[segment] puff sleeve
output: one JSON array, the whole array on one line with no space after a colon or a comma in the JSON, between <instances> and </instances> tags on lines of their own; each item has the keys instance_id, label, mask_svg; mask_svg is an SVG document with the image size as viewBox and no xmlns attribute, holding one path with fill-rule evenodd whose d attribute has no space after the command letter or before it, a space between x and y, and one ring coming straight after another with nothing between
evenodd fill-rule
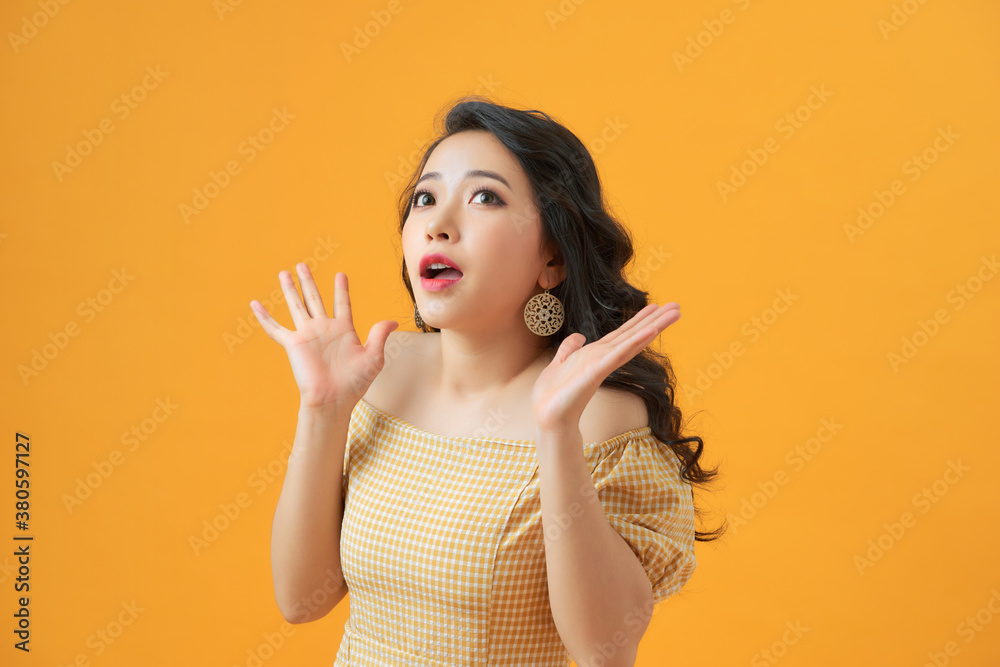
<instances>
[{"instance_id":1,"label":"puff sleeve","mask_svg":"<svg viewBox=\"0 0 1000 667\"><path fill-rule=\"evenodd\" d=\"M670 447L658 440L648 428L609 441L610 448L598 448L593 455L597 461L591 473L599 499L609 522L625 540L640 561L650 580L655 602L660 602L680 591L698 566L695 555L695 518L691 483L680 477L681 463Z\"/></svg>"}]
</instances>

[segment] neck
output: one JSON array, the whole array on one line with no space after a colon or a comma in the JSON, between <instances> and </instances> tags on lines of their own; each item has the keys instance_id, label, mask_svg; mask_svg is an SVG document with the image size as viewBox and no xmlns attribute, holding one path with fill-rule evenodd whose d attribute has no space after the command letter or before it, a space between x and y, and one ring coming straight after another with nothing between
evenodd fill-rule
<instances>
[{"instance_id":1,"label":"neck","mask_svg":"<svg viewBox=\"0 0 1000 667\"><path fill-rule=\"evenodd\" d=\"M438 377L428 379L433 381L441 398L451 404L474 404L498 395L515 384L534 369L540 370L550 362L556 351L547 347L545 339L534 334L524 326L523 333L512 334L508 331L478 332L472 333L443 329L438 335L436 350L439 372Z\"/></svg>"}]
</instances>

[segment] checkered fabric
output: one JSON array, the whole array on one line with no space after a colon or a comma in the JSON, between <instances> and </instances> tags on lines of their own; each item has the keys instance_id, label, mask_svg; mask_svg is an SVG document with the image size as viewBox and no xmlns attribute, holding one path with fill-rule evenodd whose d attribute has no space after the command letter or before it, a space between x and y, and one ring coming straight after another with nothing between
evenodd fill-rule
<instances>
[{"instance_id":1,"label":"checkered fabric","mask_svg":"<svg viewBox=\"0 0 1000 667\"><path fill-rule=\"evenodd\" d=\"M343 477L345 510L341 534L341 564L349 591L349 613L334 667L360 666L531 665L536 667L567 666L571 661L552 619L548 596L536 452L531 440L444 437L424 431L361 400L351 414ZM622 535L647 571L657 603L678 592L695 571L694 510L690 483L680 477L680 460L645 426L583 448L597 493L610 524Z\"/></svg>"}]
</instances>

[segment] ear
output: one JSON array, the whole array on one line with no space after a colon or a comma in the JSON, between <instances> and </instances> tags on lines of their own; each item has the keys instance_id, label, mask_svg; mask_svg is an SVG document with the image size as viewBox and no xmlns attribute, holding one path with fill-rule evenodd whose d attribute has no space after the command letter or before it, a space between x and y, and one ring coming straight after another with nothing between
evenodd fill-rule
<instances>
[{"instance_id":1,"label":"ear","mask_svg":"<svg viewBox=\"0 0 1000 667\"><path fill-rule=\"evenodd\" d=\"M566 272L565 261L561 253L557 247L552 247L547 254L548 259L543 274L551 288L563 282L566 277Z\"/></svg>"}]
</instances>

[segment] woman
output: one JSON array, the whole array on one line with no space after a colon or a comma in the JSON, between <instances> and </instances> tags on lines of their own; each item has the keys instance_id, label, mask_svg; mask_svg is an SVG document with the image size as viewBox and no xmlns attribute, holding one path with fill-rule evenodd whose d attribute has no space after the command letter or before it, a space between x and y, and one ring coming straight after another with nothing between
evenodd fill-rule
<instances>
[{"instance_id":1,"label":"woman","mask_svg":"<svg viewBox=\"0 0 1000 667\"><path fill-rule=\"evenodd\" d=\"M681 413L673 403L674 381L668 360L646 347L681 316L678 303L646 304L646 293L627 283L622 270L634 254L628 232L604 210L599 177L587 149L570 131L541 111L512 109L472 96L448 110L442 135L428 147L399 201L404 283L414 302L418 332L396 332L395 320L374 323L363 347L353 327L346 274L336 273L332 319L305 264L297 266L304 304L288 271L278 273L296 330L277 324L256 299L250 304L266 333L286 349L301 396L296 437L272 527L272 563L276 600L286 620L302 623L323 617L350 591L350 613L335 665L568 665L632 665L655 604L678 592L697 567L693 542L722 534L696 532L692 483L705 483L718 473L700 468L701 438L679 438Z\"/></svg>"}]
</instances>

